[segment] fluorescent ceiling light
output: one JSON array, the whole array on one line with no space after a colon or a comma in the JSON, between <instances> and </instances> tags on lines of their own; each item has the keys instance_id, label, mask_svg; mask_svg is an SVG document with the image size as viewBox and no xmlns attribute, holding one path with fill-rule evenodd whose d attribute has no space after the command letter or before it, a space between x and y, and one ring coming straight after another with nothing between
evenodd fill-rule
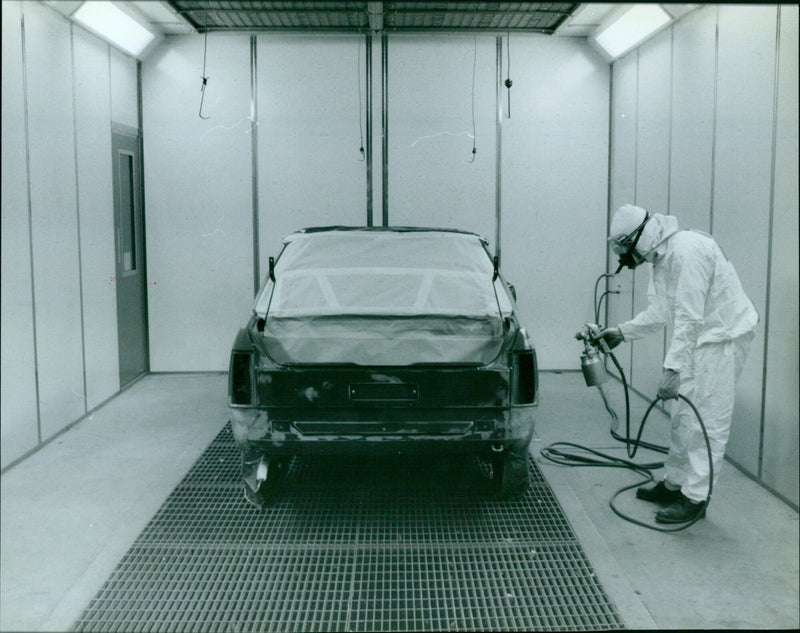
<instances>
[{"instance_id":1,"label":"fluorescent ceiling light","mask_svg":"<svg viewBox=\"0 0 800 633\"><path fill-rule=\"evenodd\" d=\"M72 14L72 18L81 24L123 50L134 56L138 56L156 36L130 15L110 1L90 0L85 2Z\"/></svg>"},{"instance_id":2,"label":"fluorescent ceiling light","mask_svg":"<svg viewBox=\"0 0 800 633\"><path fill-rule=\"evenodd\" d=\"M631 6L610 23L600 28L594 36L596 43L604 49L612 58L616 59L649 37L672 20L671 16L658 4L636 4Z\"/></svg>"}]
</instances>

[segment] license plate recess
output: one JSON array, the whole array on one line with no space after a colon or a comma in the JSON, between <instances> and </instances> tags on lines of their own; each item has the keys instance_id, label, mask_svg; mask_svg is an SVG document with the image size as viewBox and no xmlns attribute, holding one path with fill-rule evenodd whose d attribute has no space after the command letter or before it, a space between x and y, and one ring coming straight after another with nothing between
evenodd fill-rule
<instances>
[{"instance_id":1,"label":"license plate recess","mask_svg":"<svg viewBox=\"0 0 800 633\"><path fill-rule=\"evenodd\" d=\"M418 384L400 383L349 383L349 396L351 401L416 401L419 397Z\"/></svg>"}]
</instances>

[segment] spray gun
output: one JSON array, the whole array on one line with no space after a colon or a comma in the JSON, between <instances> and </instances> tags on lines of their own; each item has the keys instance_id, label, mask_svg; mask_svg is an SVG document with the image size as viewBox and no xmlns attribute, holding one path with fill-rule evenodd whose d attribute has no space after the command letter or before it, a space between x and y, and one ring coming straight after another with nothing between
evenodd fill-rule
<instances>
[{"instance_id":1,"label":"spray gun","mask_svg":"<svg viewBox=\"0 0 800 633\"><path fill-rule=\"evenodd\" d=\"M605 341L601 335L601 327L595 324L587 323L581 331L575 334L576 339L583 341L584 345L584 351L581 357L581 367L587 387L598 386L605 382L608 378L601 353L607 353L610 351Z\"/></svg>"}]
</instances>

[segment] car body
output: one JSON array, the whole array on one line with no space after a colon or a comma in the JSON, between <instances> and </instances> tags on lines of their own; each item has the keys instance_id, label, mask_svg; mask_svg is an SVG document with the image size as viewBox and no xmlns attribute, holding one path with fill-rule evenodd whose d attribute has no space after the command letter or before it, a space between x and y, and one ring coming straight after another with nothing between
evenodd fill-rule
<instances>
[{"instance_id":1,"label":"car body","mask_svg":"<svg viewBox=\"0 0 800 633\"><path fill-rule=\"evenodd\" d=\"M484 239L466 231L401 227L320 227L301 230L287 237L256 297L249 321L237 334L230 357L229 392L232 432L241 451L244 496L257 506L267 502L269 486L289 458L297 455L472 454L491 462L498 495L516 497L529 487L527 453L534 429L534 409L538 400L538 373L535 350L519 320L513 288L506 283Z\"/></svg>"}]
</instances>

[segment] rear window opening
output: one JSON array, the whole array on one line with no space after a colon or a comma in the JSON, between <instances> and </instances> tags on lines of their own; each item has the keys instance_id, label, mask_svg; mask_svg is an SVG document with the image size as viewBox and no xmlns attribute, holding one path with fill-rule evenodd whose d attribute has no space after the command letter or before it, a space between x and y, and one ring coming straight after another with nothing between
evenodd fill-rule
<instances>
[{"instance_id":1,"label":"rear window opening","mask_svg":"<svg viewBox=\"0 0 800 633\"><path fill-rule=\"evenodd\" d=\"M253 310L266 321L263 336L270 356L279 364L352 363L363 365L408 365L420 363L490 363L498 354L504 338L503 318L513 310L500 279L494 279L494 267L482 240L476 235L452 232L377 232L352 230L296 234L288 238L275 266L275 282L268 280L257 299Z\"/></svg>"}]
</instances>

